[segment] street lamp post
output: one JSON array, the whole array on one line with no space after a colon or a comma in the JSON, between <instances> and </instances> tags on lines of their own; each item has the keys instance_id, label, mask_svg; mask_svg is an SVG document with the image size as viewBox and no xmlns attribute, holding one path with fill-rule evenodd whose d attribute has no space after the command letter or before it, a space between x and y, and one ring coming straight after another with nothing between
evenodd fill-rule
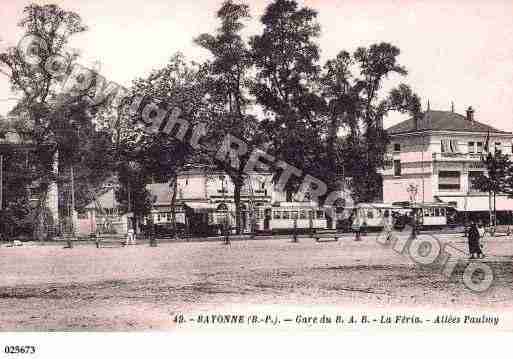
<instances>
[{"instance_id":1,"label":"street lamp post","mask_svg":"<svg viewBox=\"0 0 513 359\"><path fill-rule=\"evenodd\" d=\"M76 235L75 220L75 202L74 175L74 171L73 166L72 164L70 168L71 186L71 215L70 213L71 221L71 236L72 237L68 236L67 241L67 248L73 248L72 239L74 239Z\"/></svg>"},{"instance_id":2,"label":"street lamp post","mask_svg":"<svg viewBox=\"0 0 513 359\"><path fill-rule=\"evenodd\" d=\"M135 216L132 212L133 212L131 188L131 179L132 173L136 171L140 168L139 164L135 161L132 160L127 162L128 173L127 184L127 196L128 204L127 209L128 207L127 222L127 236L134 236L130 238L130 242L135 241L137 229L137 220ZM134 231L131 233L130 231Z\"/></svg>"},{"instance_id":3,"label":"street lamp post","mask_svg":"<svg viewBox=\"0 0 513 359\"><path fill-rule=\"evenodd\" d=\"M229 235L230 230L229 225L229 213L228 208L226 202L226 192L224 184L225 179L225 175L220 175L219 178L220 179L222 183L223 203L225 207L226 210L224 222L224 231L225 233L224 244L229 245L230 243L230 239Z\"/></svg>"}]
</instances>

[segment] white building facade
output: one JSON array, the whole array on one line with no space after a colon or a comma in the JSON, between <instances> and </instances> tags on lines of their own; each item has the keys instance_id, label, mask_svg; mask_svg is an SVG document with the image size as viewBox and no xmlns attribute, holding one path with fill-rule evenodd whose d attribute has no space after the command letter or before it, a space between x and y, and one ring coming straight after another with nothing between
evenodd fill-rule
<instances>
[{"instance_id":1,"label":"white building facade","mask_svg":"<svg viewBox=\"0 0 513 359\"><path fill-rule=\"evenodd\" d=\"M449 203L462 213L471 213L484 215L491 210L494 200L490 201L489 194L480 192L473 186L473 179L486 171L481 160L488 142L489 151L493 153L496 149L505 154L512 155L513 134L493 128L474 119L474 110L470 107L465 116L453 112L427 110L419 120L409 119L387 129L390 139L383 172L383 200L388 203L408 201L413 202L442 202ZM513 207L513 200L505 195L497 195L495 201L498 218L510 218Z\"/></svg>"}]
</instances>

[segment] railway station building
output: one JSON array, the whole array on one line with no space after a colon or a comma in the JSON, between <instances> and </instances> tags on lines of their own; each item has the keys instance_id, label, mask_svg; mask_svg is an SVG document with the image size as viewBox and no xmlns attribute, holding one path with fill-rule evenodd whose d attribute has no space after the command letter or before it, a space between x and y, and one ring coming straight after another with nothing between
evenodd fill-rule
<instances>
[{"instance_id":1,"label":"railway station building","mask_svg":"<svg viewBox=\"0 0 513 359\"><path fill-rule=\"evenodd\" d=\"M218 223L226 219L233 227L236 221L235 214L234 186L229 176L220 171L213 171L205 166L183 170L177 177L175 207L176 222L186 224L189 229L201 231L209 223ZM251 211L258 207L275 206L286 202L287 197L285 192L277 190L273 181L273 174L269 172L255 172L248 175L241 191L241 228L243 232L251 232ZM171 203L174 189L171 183L155 183L148 186L155 200L152 213L152 219L154 224L162 224L171 223ZM341 202L348 206L353 203L349 191L340 191Z\"/></svg>"}]
</instances>

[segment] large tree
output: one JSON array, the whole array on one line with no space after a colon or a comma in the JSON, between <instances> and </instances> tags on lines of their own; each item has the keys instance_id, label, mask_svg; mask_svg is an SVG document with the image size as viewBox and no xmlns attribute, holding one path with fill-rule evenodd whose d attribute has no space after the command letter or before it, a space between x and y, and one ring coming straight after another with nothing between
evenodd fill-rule
<instances>
[{"instance_id":1,"label":"large tree","mask_svg":"<svg viewBox=\"0 0 513 359\"><path fill-rule=\"evenodd\" d=\"M270 140L269 151L290 165L306 171L316 168L319 151L319 140L322 136L323 126L322 115L322 100L317 90L317 85L320 73L319 58L319 48L316 41L320 33L320 27L316 20L317 14L314 10L307 7L299 7L295 0L276 0L268 5L261 19L263 30L262 34L253 36L250 41L256 69L256 78L251 91L259 105L263 108L265 116L261 124L261 128ZM285 188L288 200L292 200L292 195L299 190L300 178L293 177L287 183Z\"/></svg>"},{"instance_id":2,"label":"large tree","mask_svg":"<svg viewBox=\"0 0 513 359\"><path fill-rule=\"evenodd\" d=\"M127 94L128 104L136 97L142 97L141 109L154 104L166 112L175 108L180 109L180 117L186 121L188 125L182 139L177 138L181 129L179 125L167 131L160 131L171 123L171 116L162 122L160 127L151 131L142 127L144 111L129 112L128 106L121 106L116 113L104 117L101 125L112 133L116 149L118 168L121 174L120 181L122 186L117 194L119 200L125 203L129 191L128 186L137 184L140 195L133 197L132 209L140 217L148 213L149 193L142 188L153 181L170 183L172 222L175 223L175 209L177 186L177 174L188 164L212 164L204 151L195 151L188 140L195 126L208 123L210 118L219 111L211 108L211 103L208 99L207 71L206 66L187 62L181 54L174 55L165 67L153 71L149 76L140 78L134 81ZM138 171L126 171L127 163L138 163ZM129 178L135 178L132 183Z\"/></svg>"},{"instance_id":3,"label":"large tree","mask_svg":"<svg viewBox=\"0 0 513 359\"><path fill-rule=\"evenodd\" d=\"M497 150L493 153L489 152L486 156L482 158L482 162L486 170L486 172L473 179L473 186L480 191L487 192L493 198L494 202L497 194L505 194L513 197L513 163L508 154L503 154L501 151Z\"/></svg>"},{"instance_id":4,"label":"large tree","mask_svg":"<svg viewBox=\"0 0 513 359\"><path fill-rule=\"evenodd\" d=\"M18 25L24 29L26 35L18 47L12 47L0 54L0 63L3 67L3 73L9 74L12 90L21 96L11 114L23 122L28 134L27 141L32 144L34 154L31 179L39 184L39 198L38 211L42 211L50 184L59 180L53 170L56 153L59 153L59 160L71 166L76 160L80 141L73 142L70 138L78 138L73 134L82 127L89 127L95 112L105 104L104 102L92 103L87 100L94 89L94 81L79 93L72 95L62 91L65 82L69 77L73 69L72 65L79 55L66 47L71 37L86 30L81 18L77 13L65 10L56 5L42 5L32 4L25 7L24 15Z\"/></svg>"},{"instance_id":5,"label":"large tree","mask_svg":"<svg viewBox=\"0 0 513 359\"><path fill-rule=\"evenodd\" d=\"M256 118L247 112L250 103L248 87L252 65L252 58L247 44L243 39L240 33L244 27L243 20L249 17L249 6L229 0L224 2L217 13L217 17L222 24L215 34L202 34L194 41L211 53L212 59L207 63L210 83L209 89L210 101L218 104L218 108L222 109L218 116L212 117L209 126L210 131L207 135L211 138L223 139L224 135L228 133L244 141L250 148L254 146L257 140L256 136L257 124ZM223 162L217 162L218 168L226 172L234 185L234 195L236 226L237 233L241 233L241 193L246 177L244 170L244 162L240 161L236 166L232 167Z\"/></svg>"},{"instance_id":6,"label":"large tree","mask_svg":"<svg viewBox=\"0 0 513 359\"><path fill-rule=\"evenodd\" d=\"M327 61L321 79L321 86L324 99L328 130L327 141L328 174L333 174L325 179L329 184L335 182L333 176L343 170L347 176L358 178L353 187L355 199L359 201L373 201L380 197L381 177L378 171L383 166L383 157L388 141L386 133L383 129L383 120L390 111L398 111L416 117L420 117L420 99L407 85L402 84L387 93L383 93L383 86L387 78L394 74L406 76L406 69L398 64L399 48L387 43L373 44L367 48L358 48L352 55L345 51L340 52L336 58ZM336 138L341 130L345 130L345 150L336 147Z\"/></svg>"}]
</instances>

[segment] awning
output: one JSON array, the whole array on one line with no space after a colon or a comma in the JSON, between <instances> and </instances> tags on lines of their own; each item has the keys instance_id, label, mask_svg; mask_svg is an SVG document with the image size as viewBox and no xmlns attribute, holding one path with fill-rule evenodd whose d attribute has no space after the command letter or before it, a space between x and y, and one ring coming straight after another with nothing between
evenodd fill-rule
<instances>
[{"instance_id":1,"label":"awning","mask_svg":"<svg viewBox=\"0 0 513 359\"><path fill-rule=\"evenodd\" d=\"M481 195L477 196L473 195L467 196L437 196L441 201L449 204L453 204L458 211L465 211L469 212L474 211L490 211L489 199L488 195ZM496 211L513 211L513 199L509 198L506 196L501 196L497 195L496 198ZM492 198L492 211L493 209L493 196Z\"/></svg>"},{"instance_id":2,"label":"awning","mask_svg":"<svg viewBox=\"0 0 513 359\"><path fill-rule=\"evenodd\" d=\"M213 212L217 209L216 208L215 206L209 203L201 202L185 202L184 204L186 208L188 208L192 210L196 213L206 213Z\"/></svg>"}]
</instances>

